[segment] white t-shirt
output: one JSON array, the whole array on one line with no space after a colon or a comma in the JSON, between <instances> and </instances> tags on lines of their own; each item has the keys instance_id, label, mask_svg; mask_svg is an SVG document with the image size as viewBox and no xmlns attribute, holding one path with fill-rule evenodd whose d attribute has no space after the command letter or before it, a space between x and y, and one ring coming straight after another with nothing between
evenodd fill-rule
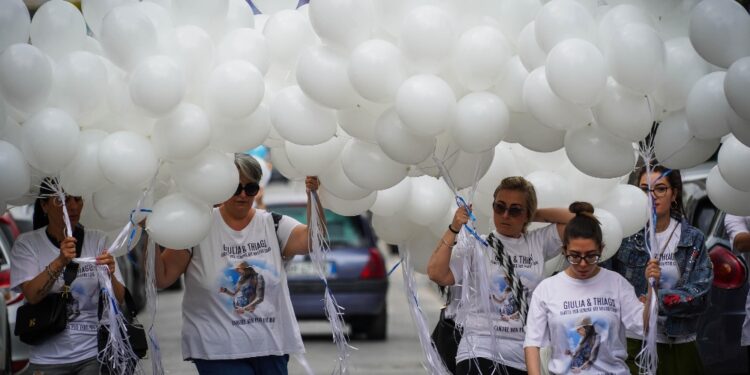
<instances>
[{"instance_id":1,"label":"white t-shirt","mask_svg":"<svg viewBox=\"0 0 750 375\"><path fill-rule=\"evenodd\" d=\"M461 287L455 284L447 287L447 296L449 299L446 303L444 314L445 319L455 320L456 315L457 311L457 307L461 298Z\"/></svg>"},{"instance_id":2,"label":"white t-shirt","mask_svg":"<svg viewBox=\"0 0 750 375\"><path fill-rule=\"evenodd\" d=\"M226 225L217 207L213 209L210 233L193 251L191 260L185 274L185 293L183 301L183 313L182 346L184 359L235 359L305 352L301 336L291 303L281 250L286 245L293 228L301 224L291 217L283 216L276 234L271 213L261 210L256 210L255 216L243 230L235 231ZM244 276L240 275L239 270L243 270Z\"/></svg>"},{"instance_id":3,"label":"white t-shirt","mask_svg":"<svg viewBox=\"0 0 750 375\"><path fill-rule=\"evenodd\" d=\"M41 343L30 347L30 362L37 364L68 364L97 356L97 316L99 296L99 286L95 264L85 263L79 266L77 276L71 284L71 293L72 299L68 306L68 323L64 331ZM21 284L34 278L45 270L46 266L59 256L60 251L58 247L54 246L45 233L46 226L35 231L24 233L15 241L11 253L11 287L21 293ZM95 257L101 253L106 243L106 237L102 231L85 229L84 240L81 257ZM64 284L63 271L53 286L50 292L57 292ZM122 284L122 277L118 267L115 267L115 276Z\"/></svg>"},{"instance_id":4,"label":"white t-shirt","mask_svg":"<svg viewBox=\"0 0 750 375\"><path fill-rule=\"evenodd\" d=\"M493 257L487 264L491 282L490 291L492 314L492 324L496 334L487 331L487 316L477 307L470 307L465 319L463 335L457 351L456 363L474 357L489 359L519 369L526 369L523 349L524 327L517 310L517 306L500 265L495 259L493 250ZM510 258L527 294L527 302L530 301L530 294L543 278L544 262L558 254L562 244L555 223L532 231L518 238L507 237L495 232L494 235L504 244L504 250ZM457 247L452 252L450 268L458 285L464 285L464 263L473 250Z\"/></svg>"},{"instance_id":5,"label":"white t-shirt","mask_svg":"<svg viewBox=\"0 0 750 375\"><path fill-rule=\"evenodd\" d=\"M575 279L562 272L543 281L538 285L533 295L528 315L524 347L550 347L551 355L548 364L549 372L555 374L566 374L581 369L580 374L630 374L629 370L625 362L627 355L625 330L643 330L643 305L637 298L633 288L627 280L615 272L600 268L599 274L586 280ZM590 366L585 369L581 368L586 365Z\"/></svg>"}]
</instances>

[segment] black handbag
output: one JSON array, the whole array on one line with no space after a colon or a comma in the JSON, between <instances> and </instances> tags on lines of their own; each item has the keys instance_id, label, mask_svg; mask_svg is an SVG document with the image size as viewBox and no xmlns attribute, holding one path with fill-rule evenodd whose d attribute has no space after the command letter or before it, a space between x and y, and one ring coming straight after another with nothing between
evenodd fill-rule
<instances>
[{"instance_id":1,"label":"black handbag","mask_svg":"<svg viewBox=\"0 0 750 375\"><path fill-rule=\"evenodd\" d=\"M125 288L125 309L122 310L126 321L125 327L127 335L131 348L138 358L143 358L147 355L148 347L146 333L143 325L138 322L137 317L137 312L135 307L135 303L129 291ZM109 339L109 327L106 325L100 325L97 333L98 347L100 352L105 348ZM101 320L103 308L103 302L106 298L102 293L100 295L98 310L98 318ZM112 368L105 358L102 364ZM128 367L135 368L135 363Z\"/></svg>"},{"instance_id":2,"label":"black handbag","mask_svg":"<svg viewBox=\"0 0 750 375\"><path fill-rule=\"evenodd\" d=\"M456 374L456 358L458 346L462 336L461 330L455 326L455 322L451 319L445 319L445 308L443 308L440 313L440 317L437 324L434 329L431 336L437 350L447 368L452 374Z\"/></svg>"},{"instance_id":3,"label":"black handbag","mask_svg":"<svg viewBox=\"0 0 750 375\"><path fill-rule=\"evenodd\" d=\"M48 293L40 302L33 304L27 302L17 310L16 321L14 333L23 342L30 345L37 345L61 332L66 328L68 320L67 306L70 300L70 286L77 276L79 265L71 261L64 269L64 284L59 293ZM82 227L77 226L74 231L74 236L77 240L76 245L76 257L80 257L82 251L84 232ZM48 234L48 238L59 247L59 243Z\"/></svg>"}]
</instances>

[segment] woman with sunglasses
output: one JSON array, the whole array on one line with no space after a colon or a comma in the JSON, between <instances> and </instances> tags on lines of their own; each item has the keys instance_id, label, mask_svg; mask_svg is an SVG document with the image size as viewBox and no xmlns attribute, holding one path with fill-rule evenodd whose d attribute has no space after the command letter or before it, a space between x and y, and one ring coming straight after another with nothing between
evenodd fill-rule
<instances>
[{"instance_id":1,"label":"woman with sunglasses","mask_svg":"<svg viewBox=\"0 0 750 375\"><path fill-rule=\"evenodd\" d=\"M33 231L21 234L14 243L11 253L11 277L10 286L24 295L28 304L37 304L50 294L69 292L70 299L67 306L68 322L64 330L30 347L28 373L81 374L91 375L99 374L101 365L97 359L98 351L97 338L99 293L100 289L96 266L90 263L79 264L72 260L78 257L96 257L96 264L107 265L116 299L123 302L125 291L120 272L113 257L105 250L106 236L102 231L85 228L79 223L84 202L79 196L64 195L64 200L73 233L67 233L63 210L63 200L51 189L52 179L45 178L40 189L40 196L35 203L33 219ZM67 287L64 280L72 280ZM76 255L79 247L81 255Z\"/></svg>"},{"instance_id":2,"label":"woman with sunglasses","mask_svg":"<svg viewBox=\"0 0 750 375\"><path fill-rule=\"evenodd\" d=\"M657 334L659 364L657 374L699 374L704 372L698 351L696 340L697 327L699 319L709 306L709 295L713 278L712 265L705 246L704 234L687 223L682 208L682 182L679 169L673 171L657 164L648 174L645 166L640 169L636 176L640 188L652 197L656 219L655 229L657 251L662 272L658 293L659 307ZM647 280L642 274L650 256L647 247L647 228L624 239L617 253L612 259L611 268L626 278L633 286L637 294L643 298L647 290ZM642 345L642 335L638 332L628 332L628 364L633 374L638 374L635 358Z\"/></svg>"},{"instance_id":3,"label":"woman with sunglasses","mask_svg":"<svg viewBox=\"0 0 750 375\"><path fill-rule=\"evenodd\" d=\"M555 208L537 209L537 198L533 185L522 177L509 177L502 180L493 195L493 218L495 229L487 239L492 245L495 257L487 260L487 267L491 281L491 315L493 333L489 331L486 322L487 311L483 310L481 301L475 301L468 309L455 360L457 374L489 374L497 368L502 369L509 374L526 374L523 349L524 321L529 294L543 278L544 262L559 254L563 227L572 216L566 209ZM469 262L473 249L456 246L457 235L469 218L466 208L459 208L434 251L428 265L428 274L431 280L442 286L463 285L468 276L464 270L464 264ZM526 231L532 221L555 223L536 230ZM513 312L509 310L507 303L512 301ZM513 295L503 295L510 288ZM518 319L508 319L517 315Z\"/></svg>"},{"instance_id":4,"label":"woman with sunglasses","mask_svg":"<svg viewBox=\"0 0 750 375\"><path fill-rule=\"evenodd\" d=\"M604 246L600 224L593 214L594 208L587 202L574 202L569 208L576 216L567 224L563 237L563 253L570 265L564 271L541 282L537 287L531 300L526 329L524 347L529 375L541 375L540 346L551 347L551 356L547 366L551 374L627 374L629 370L625 362L627 355L624 329L641 332L648 317L648 311L636 295L631 285L620 275L598 265ZM659 280L660 272L658 262L652 259L645 268L643 277Z\"/></svg>"},{"instance_id":5,"label":"woman with sunglasses","mask_svg":"<svg viewBox=\"0 0 750 375\"><path fill-rule=\"evenodd\" d=\"M239 185L234 195L213 210L213 217L209 234L197 247L185 250L166 249L156 256L155 277L158 288L169 286L185 273L185 294L183 302L182 350L184 359L194 361L199 374L287 374L288 355L305 352L291 303L284 264L295 255L308 253L309 227L292 218L253 207L254 197L258 193L262 172L261 167L254 157L243 154L235 154L235 163L240 173ZM318 189L319 183L317 177L306 177L308 200L308 222L311 211L310 194ZM248 301L238 308L236 295L245 292ZM256 283L244 283L253 279ZM319 205L318 212L324 212Z\"/></svg>"}]
</instances>

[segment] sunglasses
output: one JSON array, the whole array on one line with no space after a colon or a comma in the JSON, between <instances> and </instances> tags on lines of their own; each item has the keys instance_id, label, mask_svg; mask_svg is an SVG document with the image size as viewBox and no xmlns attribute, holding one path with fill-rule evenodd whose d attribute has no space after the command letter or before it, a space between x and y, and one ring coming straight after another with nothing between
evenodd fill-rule
<instances>
[{"instance_id":1,"label":"sunglasses","mask_svg":"<svg viewBox=\"0 0 750 375\"><path fill-rule=\"evenodd\" d=\"M522 206L515 204L508 206L503 203L494 202L492 206L495 213L502 216L507 211L509 216L515 218L520 216L524 214L525 210Z\"/></svg>"},{"instance_id":2,"label":"sunglasses","mask_svg":"<svg viewBox=\"0 0 750 375\"><path fill-rule=\"evenodd\" d=\"M259 191L260 187L258 183L256 182L251 182L244 185L244 186L240 183L237 188L234 194L234 196L240 195L243 190L247 196L256 196Z\"/></svg>"}]
</instances>

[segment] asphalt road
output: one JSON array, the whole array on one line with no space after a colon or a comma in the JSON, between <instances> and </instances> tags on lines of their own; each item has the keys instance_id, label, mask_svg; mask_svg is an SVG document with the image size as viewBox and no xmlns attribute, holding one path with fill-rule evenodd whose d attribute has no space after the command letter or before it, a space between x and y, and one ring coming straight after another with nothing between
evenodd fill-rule
<instances>
[{"instance_id":1,"label":"asphalt road","mask_svg":"<svg viewBox=\"0 0 750 375\"><path fill-rule=\"evenodd\" d=\"M415 327L408 309L408 305L404 292L404 286L401 270L397 269L390 277L390 286L388 294L388 339L380 342L372 342L364 340L353 340L350 344L358 349L352 352L350 362L350 374L420 374L427 373L421 365L423 358ZM158 310L155 326L159 337L162 354L162 361L166 374L198 374L193 364L182 360L180 337L182 321L181 312L182 291L165 291L159 293ZM327 320L319 322L301 322L300 326L306 350L305 358L315 374L331 374L336 365L337 351L332 341ZM426 276L417 274L420 302L429 322L429 327L433 328L438 318L441 301L436 288L427 280ZM305 369L292 357L289 363L289 374L307 375ZM151 374L151 361L147 359L141 362L145 372ZM148 313L144 312L139 317L142 323L149 324L150 318ZM397 262L397 258L388 258L388 269Z\"/></svg>"}]
</instances>

